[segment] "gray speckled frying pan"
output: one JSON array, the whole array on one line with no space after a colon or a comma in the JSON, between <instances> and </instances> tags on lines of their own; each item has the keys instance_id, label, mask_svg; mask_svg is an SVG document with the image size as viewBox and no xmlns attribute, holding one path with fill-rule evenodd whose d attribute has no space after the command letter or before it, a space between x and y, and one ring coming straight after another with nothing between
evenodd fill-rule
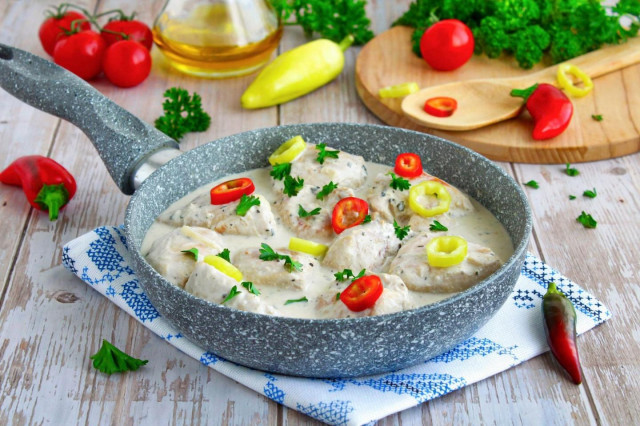
<instances>
[{"instance_id":1,"label":"gray speckled frying pan","mask_svg":"<svg viewBox=\"0 0 640 426\"><path fill-rule=\"evenodd\" d=\"M448 350L477 331L504 303L512 291L523 264L531 227L531 214L525 196L515 181L490 161L468 149L430 135L384 126L335 123L290 125L251 131L217 140L180 155L175 142L110 101L85 82L47 60L8 46L0 45L0 86L21 100L37 108L70 121L84 131L94 144L114 180L125 194L134 193L126 212L125 227L135 269L143 288L158 311L191 340L217 355L246 366L271 372L311 377L349 377L391 371L421 362ZM457 186L488 208L506 228L514 244L515 252L502 267L488 278L467 290L438 303L409 311L374 317L316 320L275 317L240 311L199 299L168 282L147 263L139 251L144 235L156 217L173 202L196 188L225 175L267 165L267 156L284 141L299 134L312 143L322 143L363 156L369 160L392 165L398 153L412 151L421 156L425 170Z\"/></svg>"}]
</instances>

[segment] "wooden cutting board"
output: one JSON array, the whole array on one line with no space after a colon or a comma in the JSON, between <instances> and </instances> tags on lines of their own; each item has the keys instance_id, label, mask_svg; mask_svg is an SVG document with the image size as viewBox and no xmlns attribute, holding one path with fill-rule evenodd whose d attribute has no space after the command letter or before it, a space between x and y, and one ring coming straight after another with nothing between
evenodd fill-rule
<instances>
[{"instance_id":1,"label":"wooden cutting board","mask_svg":"<svg viewBox=\"0 0 640 426\"><path fill-rule=\"evenodd\" d=\"M594 90L588 96L581 98L571 98L574 104L574 114L571 124L563 134L547 141L534 141L531 137L533 122L528 113L523 112L519 117L479 129L461 132L437 130L418 125L404 116L400 107L401 99L380 99L377 91L383 87L410 81L416 81L421 88L458 80L515 76L542 69L542 65L529 71L520 69L513 58L490 59L483 55L474 55L467 64L455 71L441 72L432 70L424 60L415 56L411 49L410 37L413 30L407 27L394 27L376 37L363 47L357 59L355 73L357 91L365 105L384 122L390 125L434 134L466 146L496 161L535 163L573 163L606 159L625 155L640 151L640 65L635 65L594 79ZM603 120L599 122L591 117L595 114L603 115Z\"/></svg>"}]
</instances>

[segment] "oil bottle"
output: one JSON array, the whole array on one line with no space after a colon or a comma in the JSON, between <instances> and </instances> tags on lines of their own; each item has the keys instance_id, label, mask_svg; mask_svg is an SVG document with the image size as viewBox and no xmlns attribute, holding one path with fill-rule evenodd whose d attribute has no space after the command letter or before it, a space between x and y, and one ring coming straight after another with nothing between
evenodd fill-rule
<instances>
[{"instance_id":1,"label":"oil bottle","mask_svg":"<svg viewBox=\"0 0 640 426\"><path fill-rule=\"evenodd\" d=\"M275 11L267 0L168 0L155 20L152 32L155 43L173 67L188 74L204 77L219 78L243 75L255 71L266 63L282 37L282 26Z\"/></svg>"}]
</instances>

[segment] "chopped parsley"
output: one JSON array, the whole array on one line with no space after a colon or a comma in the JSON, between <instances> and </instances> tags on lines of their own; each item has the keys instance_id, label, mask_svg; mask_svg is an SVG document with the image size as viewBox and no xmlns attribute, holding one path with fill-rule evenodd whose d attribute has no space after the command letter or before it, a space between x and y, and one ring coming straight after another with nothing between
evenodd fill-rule
<instances>
[{"instance_id":1,"label":"chopped parsley","mask_svg":"<svg viewBox=\"0 0 640 426\"><path fill-rule=\"evenodd\" d=\"M410 226L407 226L403 227L399 226L396 220L395 219L393 224L394 228L394 232L398 239L403 240L408 234L410 230Z\"/></svg>"},{"instance_id":2,"label":"chopped parsley","mask_svg":"<svg viewBox=\"0 0 640 426\"><path fill-rule=\"evenodd\" d=\"M429 230L432 231L448 231L448 228L436 220L435 219L431 225L430 223Z\"/></svg>"},{"instance_id":3,"label":"chopped parsley","mask_svg":"<svg viewBox=\"0 0 640 426\"><path fill-rule=\"evenodd\" d=\"M362 223L362 224L366 224L372 221L371 215L367 214L364 219Z\"/></svg>"},{"instance_id":4,"label":"chopped parsley","mask_svg":"<svg viewBox=\"0 0 640 426\"><path fill-rule=\"evenodd\" d=\"M304 179L299 177L294 179L291 175L287 175L284 179L284 184L283 193L290 197L296 196L302 188L304 184Z\"/></svg>"},{"instance_id":5,"label":"chopped parsley","mask_svg":"<svg viewBox=\"0 0 640 426\"><path fill-rule=\"evenodd\" d=\"M312 216L317 215L320 213L321 209L320 207L314 209L310 211L306 211L303 207L303 206L299 204L299 206L298 213L299 217L303 218Z\"/></svg>"},{"instance_id":6,"label":"chopped parsley","mask_svg":"<svg viewBox=\"0 0 640 426\"><path fill-rule=\"evenodd\" d=\"M308 300L306 296L304 296L298 299L288 299L284 304L284 305L288 305L293 303L304 302L308 302Z\"/></svg>"},{"instance_id":7,"label":"chopped parsley","mask_svg":"<svg viewBox=\"0 0 640 426\"><path fill-rule=\"evenodd\" d=\"M257 296L261 294L259 290L256 288L252 282L243 282L242 281L241 286L245 288L249 291L249 293L253 294Z\"/></svg>"},{"instance_id":8,"label":"chopped parsley","mask_svg":"<svg viewBox=\"0 0 640 426\"><path fill-rule=\"evenodd\" d=\"M338 292L336 295L336 301L340 300L341 292Z\"/></svg>"},{"instance_id":9,"label":"chopped parsley","mask_svg":"<svg viewBox=\"0 0 640 426\"><path fill-rule=\"evenodd\" d=\"M270 174L274 179L279 180L283 180L286 176L290 175L291 169L291 163L282 163L273 166L271 171Z\"/></svg>"},{"instance_id":10,"label":"chopped parsley","mask_svg":"<svg viewBox=\"0 0 640 426\"><path fill-rule=\"evenodd\" d=\"M597 224L597 222L591 215L586 213L583 210L579 217L578 216L576 220L582 224L585 228L596 228Z\"/></svg>"},{"instance_id":11,"label":"chopped parsley","mask_svg":"<svg viewBox=\"0 0 640 426\"><path fill-rule=\"evenodd\" d=\"M302 269L302 264L298 262L292 260L290 256L280 254L274 251L270 246L265 243L261 244L260 254L259 258L264 261L272 261L285 260L284 267L288 272L301 271Z\"/></svg>"},{"instance_id":12,"label":"chopped parsley","mask_svg":"<svg viewBox=\"0 0 640 426\"><path fill-rule=\"evenodd\" d=\"M222 304L230 300L242 292L238 290L236 285L234 285L231 289L229 293L222 302Z\"/></svg>"},{"instance_id":13,"label":"chopped parsley","mask_svg":"<svg viewBox=\"0 0 640 426\"><path fill-rule=\"evenodd\" d=\"M566 163L565 173L570 176L575 176L579 175L580 172L576 169L571 167L571 165L570 163Z\"/></svg>"},{"instance_id":14,"label":"chopped parsley","mask_svg":"<svg viewBox=\"0 0 640 426\"><path fill-rule=\"evenodd\" d=\"M93 367L106 374L119 373L127 371L135 371L141 366L147 364L149 360L142 360L132 357L119 349L109 342L103 339L101 347L96 354L89 356L93 361Z\"/></svg>"},{"instance_id":15,"label":"chopped parsley","mask_svg":"<svg viewBox=\"0 0 640 426\"><path fill-rule=\"evenodd\" d=\"M230 262L230 250L226 248L221 252L216 255L217 256L227 261L228 262Z\"/></svg>"},{"instance_id":16,"label":"chopped parsley","mask_svg":"<svg viewBox=\"0 0 640 426\"><path fill-rule=\"evenodd\" d=\"M576 198L576 196L574 195L569 195L569 200L575 200Z\"/></svg>"},{"instance_id":17,"label":"chopped parsley","mask_svg":"<svg viewBox=\"0 0 640 426\"><path fill-rule=\"evenodd\" d=\"M409 189L411 185L409 181L399 176L396 176L392 171L387 174L391 176L391 181L389 186L394 189L402 191L404 190L408 190Z\"/></svg>"},{"instance_id":18,"label":"chopped parsley","mask_svg":"<svg viewBox=\"0 0 640 426\"><path fill-rule=\"evenodd\" d=\"M595 198L597 195L595 187L593 190L586 190L583 192L583 196L590 198Z\"/></svg>"},{"instance_id":19,"label":"chopped parsley","mask_svg":"<svg viewBox=\"0 0 640 426\"><path fill-rule=\"evenodd\" d=\"M332 158L337 159L340 151L332 150L327 150L326 148L326 144L323 143L321 144L316 145L316 149L318 149L319 150L318 155L316 159L318 163L323 164L326 158Z\"/></svg>"},{"instance_id":20,"label":"chopped parsley","mask_svg":"<svg viewBox=\"0 0 640 426\"><path fill-rule=\"evenodd\" d=\"M321 200L325 197L329 195L332 191L338 187L339 186L331 181L330 182L322 187L322 189L316 196L317 199Z\"/></svg>"},{"instance_id":21,"label":"chopped parsley","mask_svg":"<svg viewBox=\"0 0 640 426\"><path fill-rule=\"evenodd\" d=\"M591 117L593 120L598 121L598 122L603 120L603 116L600 114L592 114Z\"/></svg>"},{"instance_id":22,"label":"chopped parsley","mask_svg":"<svg viewBox=\"0 0 640 426\"><path fill-rule=\"evenodd\" d=\"M537 189L539 188L539 186L538 182L534 180L531 180L523 184L532 188Z\"/></svg>"},{"instance_id":23,"label":"chopped parsley","mask_svg":"<svg viewBox=\"0 0 640 426\"><path fill-rule=\"evenodd\" d=\"M199 251L197 248L193 247L193 248L187 250L183 250L180 252L187 254L191 254L196 262L198 259Z\"/></svg>"},{"instance_id":24,"label":"chopped parsley","mask_svg":"<svg viewBox=\"0 0 640 426\"><path fill-rule=\"evenodd\" d=\"M239 203L236 208L236 214L239 216L245 216L246 214L252 206L256 206L260 205L260 199L257 197L252 195L248 196L244 193L241 198Z\"/></svg>"},{"instance_id":25,"label":"chopped parsley","mask_svg":"<svg viewBox=\"0 0 640 426\"><path fill-rule=\"evenodd\" d=\"M337 281L341 282L351 278L353 280L352 281L357 279L365 275L366 271L366 269L362 269L358 274L359 275L354 275L351 269L344 269L343 271L335 273L334 276L335 277Z\"/></svg>"}]
</instances>

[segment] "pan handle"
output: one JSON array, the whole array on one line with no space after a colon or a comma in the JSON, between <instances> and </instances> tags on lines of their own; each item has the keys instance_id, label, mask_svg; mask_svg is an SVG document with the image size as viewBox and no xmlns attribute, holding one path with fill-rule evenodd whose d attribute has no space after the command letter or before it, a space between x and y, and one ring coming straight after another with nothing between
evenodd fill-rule
<instances>
[{"instance_id":1,"label":"pan handle","mask_svg":"<svg viewBox=\"0 0 640 426\"><path fill-rule=\"evenodd\" d=\"M83 80L52 62L22 50L0 44L0 86L18 99L36 108L69 121L83 131L93 143L114 181L126 195L134 193L134 175L147 158L163 150L170 150L171 154L179 152L177 142L114 103Z\"/></svg>"}]
</instances>

